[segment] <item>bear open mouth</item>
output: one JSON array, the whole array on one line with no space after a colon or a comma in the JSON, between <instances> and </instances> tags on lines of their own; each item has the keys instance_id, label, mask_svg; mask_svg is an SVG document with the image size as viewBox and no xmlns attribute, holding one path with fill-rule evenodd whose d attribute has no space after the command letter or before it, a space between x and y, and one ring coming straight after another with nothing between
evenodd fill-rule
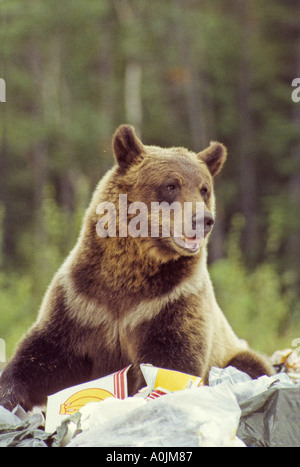
<instances>
[{"instance_id":1,"label":"bear open mouth","mask_svg":"<svg viewBox=\"0 0 300 467\"><path fill-rule=\"evenodd\" d=\"M197 253L203 245L205 240L203 237L199 238L196 236L192 237L188 237L183 234L179 236L175 234L174 234L173 238L176 245L183 249L188 250L193 253Z\"/></svg>"}]
</instances>

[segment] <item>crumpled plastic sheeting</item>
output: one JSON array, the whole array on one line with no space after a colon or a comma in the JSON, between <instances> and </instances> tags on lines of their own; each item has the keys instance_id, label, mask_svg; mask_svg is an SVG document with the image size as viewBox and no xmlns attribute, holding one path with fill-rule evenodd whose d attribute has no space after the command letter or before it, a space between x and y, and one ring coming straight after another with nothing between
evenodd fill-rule
<instances>
[{"instance_id":1,"label":"crumpled plastic sheeting","mask_svg":"<svg viewBox=\"0 0 300 467\"><path fill-rule=\"evenodd\" d=\"M57 447L64 446L64 440L65 440L69 430L69 425L73 425L76 427L71 431L74 433L79 424L80 418L80 414L75 414L70 417L61 424L54 433L46 433L43 428L45 420L41 411L37 409L37 413L27 414L19 405L11 412L0 406L0 447Z\"/></svg>"},{"instance_id":2,"label":"crumpled plastic sheeting","mask_svg":"<svg viewBox=\"0 0 300 467\"><path fill-rule=\"evenodd\" d=\"M242 414L237 435L244 441L247 446L264 447L300 447L300 386L291 388L271 389L241 404Z\"/></svg>"},{"instance_id":3,"label":"crumpled plastic sheeting","mask_svg":"<svg viewBox=\"0 0 300 467\"><path fill-rule=\"evenodd\" d=\"M291 380L287 374L281 373L268 377L269 376L263 376L256 379L252 380L250 376L243 372L233 367L229 366L224 369L212 367L209 374L209 385L213 387L217 385L227 386L235 395L239 404L240 404L271 388L294 388L295 384Z\"/></svg>"},{"instance_id":4,"label":"crumpled plastic sheeting","mask_svg":"<svg viewBox=\"0 0 300 467\"><path fill-rule=\"evenodd\" d=\"M168 394L149 402L136 398L131 398L123 400L107 399L100 403L93 404L91 417L88 416L88 405L84 409L82 422L87 428L69 443L67 447L99 447L103 446L118 447L189 447L204 446L222 447L234 445L236 432L241 412L235 397L228 388L210 387L203 387L194 389L180 391ZM244 443L237 442L241 447Z\"/></svg>"},{"instance_id":5,"label":"crumpled plastic sheeting","mask_svg":"<svg viewBox=\"0 0 300 467\"><path fill-rule=\"evenodd\" d=\"M44 420L42 414L38 413L34 413L31 417L27 417L23 420L13 413L0 406L0 447L48 447L46 441L49 437L49 434L38 428L43 424Z\"/></svg>"},{"instance_id":6,"label":"crumpled plastic sheeting","mask_svg":"<svg viewBox=\"0 0 300 467\"><path fill-rule=\"evenodd\" d=\"M263 376L255 380L253 380L246 374L232 367L228 367L223 369L213 367L210 372L209 379L210 385L220 387L226 387L232 391L236 397L242 411L237 435L247 446L266 447L300 447L300 385L293 383L289 376L285 373L280 373L270 377Z\"/></svg>"}]
</instances>

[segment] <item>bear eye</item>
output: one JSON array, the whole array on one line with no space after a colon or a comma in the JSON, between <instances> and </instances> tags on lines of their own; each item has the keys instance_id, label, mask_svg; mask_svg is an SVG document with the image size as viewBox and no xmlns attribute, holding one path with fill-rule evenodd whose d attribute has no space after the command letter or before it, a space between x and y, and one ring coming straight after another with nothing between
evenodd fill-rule
<instances>
[{"instance_id":1,"label":"bear eye","mask_svg":"<svg viewBox=\"0 0 300 467\"><path fill-rule=\"evenodd\" d=\"M167 186L167 191L169 191L170 192L175 190L176 189L176 185L174 184L170 184L168 185Z\"/></svg>"}]
</instances>

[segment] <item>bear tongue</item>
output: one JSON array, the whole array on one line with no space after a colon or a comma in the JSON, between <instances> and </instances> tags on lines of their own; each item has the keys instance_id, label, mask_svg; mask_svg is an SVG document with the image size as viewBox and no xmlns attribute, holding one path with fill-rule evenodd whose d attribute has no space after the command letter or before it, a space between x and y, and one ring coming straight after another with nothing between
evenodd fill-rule
<instances>
[{"instance_id":1,"label":"bear tongue","mask_svg":"<svg viewBox=\"0 0 300 467\"><path fill-rule=\"evenodd\" d=\"M175 240L176 238L178 244L182 247L192 250L196 251L197 250L203 246L205 239L203 238L192 237L188 237L184 235L179 236L175 235Z\"/></svg>"},{"instance_id":2,"label":"bear tongue","mask_svg":"<svg viewBox=\"0 0 300 467\"><path fill-rule=\"evenodd\" d=\"M198 239L195 237L185 237L185 242L188 248L195 249L199 248L200 247L202 242L200 241L203 239Z\"/></svg>"}]
</instances>

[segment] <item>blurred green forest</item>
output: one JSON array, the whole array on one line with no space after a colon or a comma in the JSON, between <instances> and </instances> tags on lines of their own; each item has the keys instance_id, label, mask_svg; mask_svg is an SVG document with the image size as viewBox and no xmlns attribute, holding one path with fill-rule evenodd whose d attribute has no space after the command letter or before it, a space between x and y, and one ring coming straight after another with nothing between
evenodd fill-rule
<instances>
[{"instance_id":1,"label":"blurred green forest","mask_svg":"<svg viewBox=\"0 0 300 467\"><path fill-rule=\"evenodd\" d=\"M35 319L41 300L54 273L76 241L84 211L97 182L112 164L111 137L116 127L122 123L132 123L145 143L163 146L184 146L198 152L214 140L222 141L229 149L229 159L223 172L216 180L218 218L210 243L209 266L218 301L236 332L258 350L270 353L285 346L291 347L292 340L300 335L300 104L292 101L292 80L300 75L300 1L294 0L0 0L0 77L5 80L7 88L6 103L0 103L0 336L6 340L9 357L20 337Z\"/></svg>"}]
</instances>

